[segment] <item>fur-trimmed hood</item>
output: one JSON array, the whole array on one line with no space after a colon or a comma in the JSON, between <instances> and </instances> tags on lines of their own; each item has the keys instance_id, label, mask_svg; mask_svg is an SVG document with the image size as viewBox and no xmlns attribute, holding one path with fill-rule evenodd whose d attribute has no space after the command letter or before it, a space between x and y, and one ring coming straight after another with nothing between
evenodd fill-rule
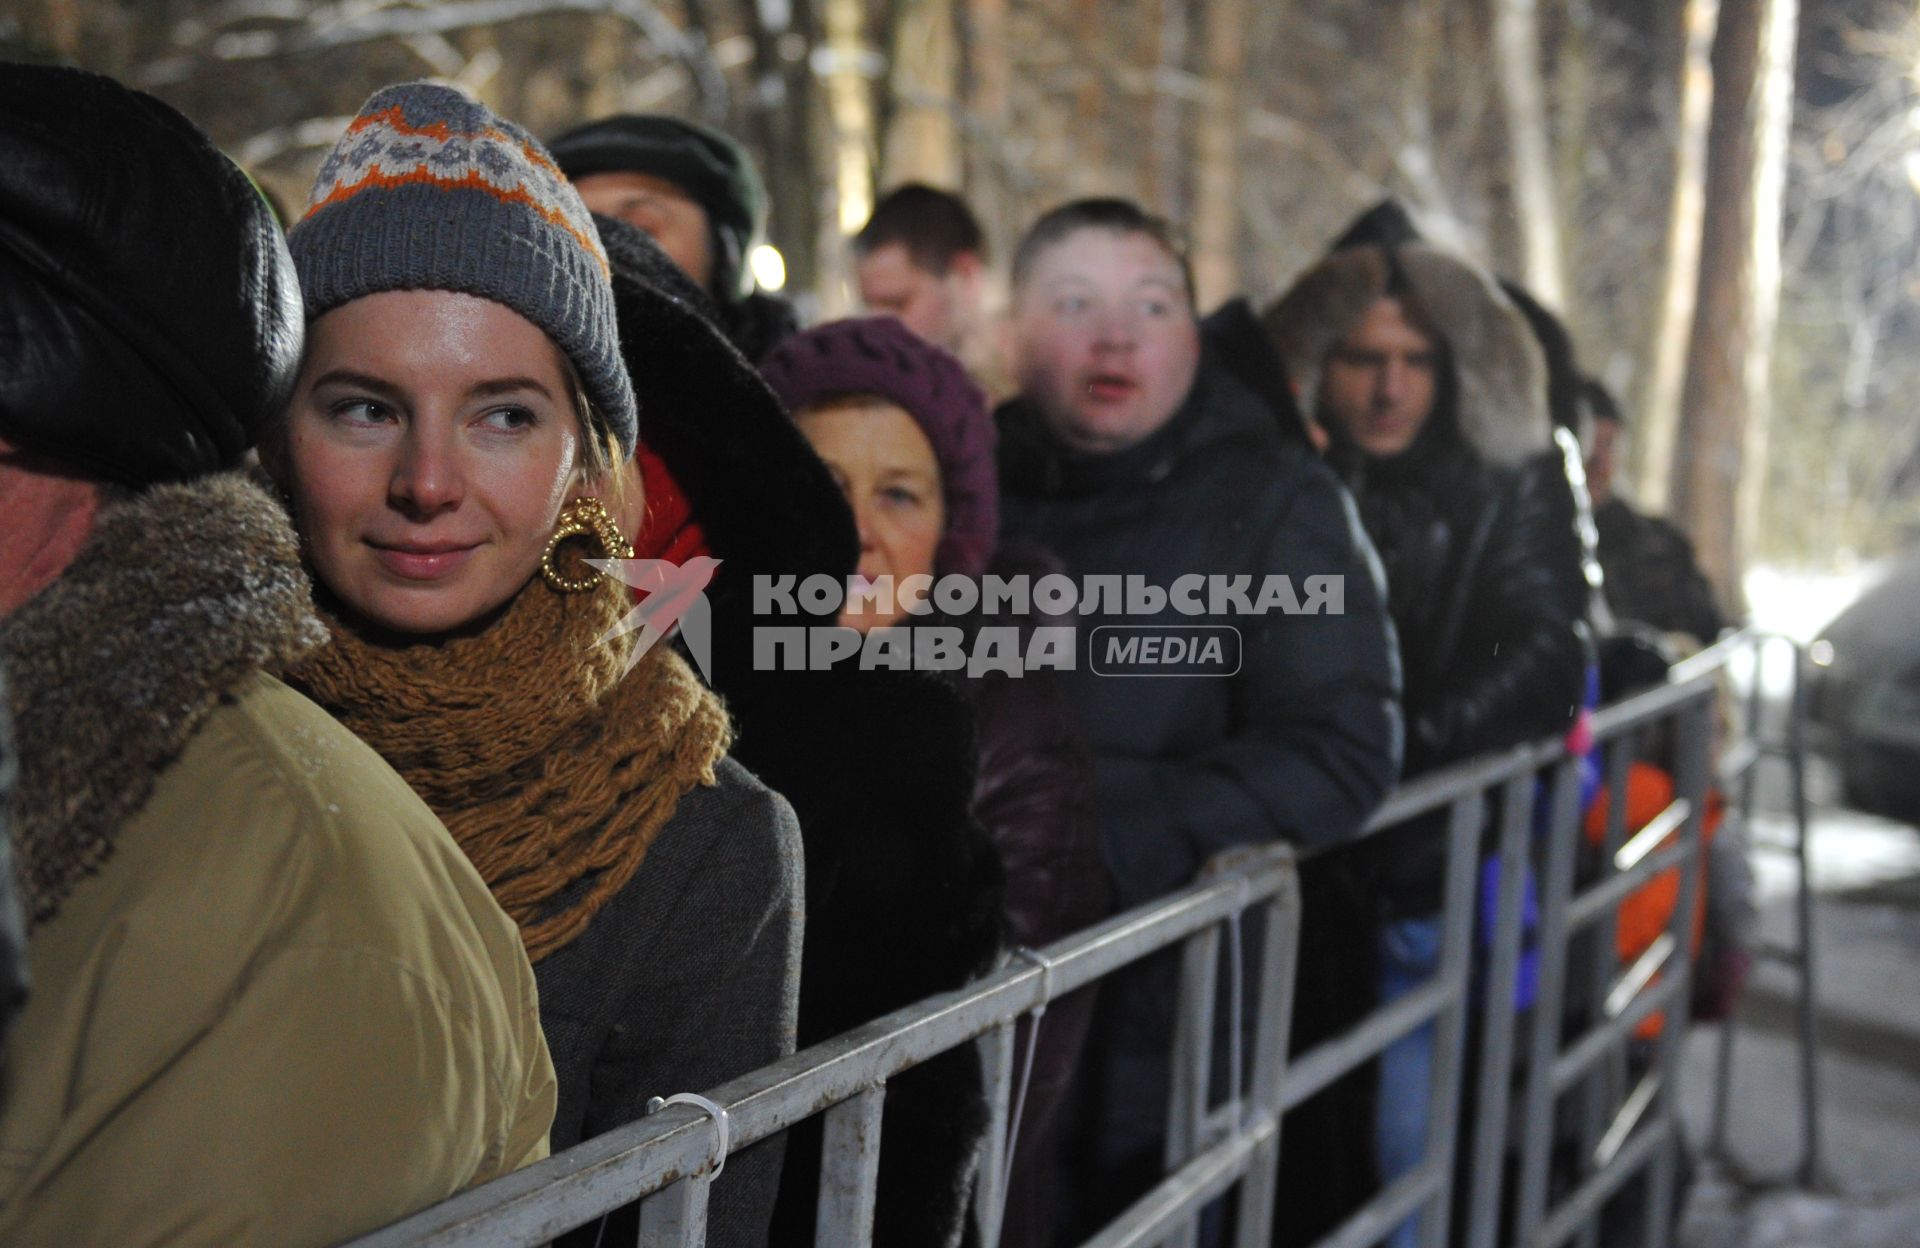
<instances>
[{"instance_id":1,"label":"fur-trimmed hood","mask_svg":"<svg viewBox=\"0 0 1920 1248\"><path fill-rule=\"evenodd\" d=\"M109 858L117 830L143 807L160 772L179 754L223 696L257 671L279 672L326 641L286 514L270 495L238 474L218 474L182 484L163 485L105 507L79 557L61 578L0 624L0 662L8 669L20 757L19 798L12 838L29 917L36 926L52 918L74 887Z\"/></svg>"},{"instance_id":2,"label":"fur-trimmed hood","mask_svg":"<svg viewBox=\"0 0 1920 1248\"><path fill-rule=\"evenodd\" d=\"M1422 243L1401 246L1359 245L1336 251L1305 272L1261 317L1297 389L1302 412L1315 414L1326 356L1376 301L1388 293L1396 267L1449 345L1453 362L1458 429L1470 447L1488 464L1511 467L1548 449L1552 443L1551 421L1546 402L1546 368L1540 348L1521 313L1490 277L1455 257Z\"/></svg>"}]
</instances>

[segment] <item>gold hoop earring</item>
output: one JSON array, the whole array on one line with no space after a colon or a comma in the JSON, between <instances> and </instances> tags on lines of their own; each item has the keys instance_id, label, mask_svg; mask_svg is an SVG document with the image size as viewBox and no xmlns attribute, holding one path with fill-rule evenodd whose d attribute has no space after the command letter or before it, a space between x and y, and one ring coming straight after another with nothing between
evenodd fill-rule
<instances>
[{"instance_id":1,"label":"gold hoop earring","mask_svg":"<svg viewBox=\"0 0 1920 1248\"><path fill-rule=\"evenodd\" d=\"M561 546L570 539L583 536L592 537L598 544L605 559L629 559L634 557L633 550L600 500L589 497L578 500L561 511L558 523L541 559L541 575L557 593L582 593L596 588L606 577L598 569L589 569L586 575L571 578L560 570L556 557Z\"/></svg>"}]
</instances>

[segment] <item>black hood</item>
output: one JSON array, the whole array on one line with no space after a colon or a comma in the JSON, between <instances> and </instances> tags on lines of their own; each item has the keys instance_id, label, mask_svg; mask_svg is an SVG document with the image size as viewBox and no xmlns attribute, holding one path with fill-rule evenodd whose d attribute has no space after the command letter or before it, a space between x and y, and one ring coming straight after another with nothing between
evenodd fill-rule
<instances>
[{"instance_id":1,"label":"black hood","mask_svg":"<svg viewBox=\"0 0 1920 1248\"><path fill-rule=\"evenodd\" d=\"M610 259L622 345L640 411L642 443L660 457L684 493L715 557L724 561L716 583L742 583L752 572L850 574L858 559L858 545L851 514L830 475L761 377L718 327L712 302L643 231L612 218L594 217Z\"/></svg>"}]
</instances>

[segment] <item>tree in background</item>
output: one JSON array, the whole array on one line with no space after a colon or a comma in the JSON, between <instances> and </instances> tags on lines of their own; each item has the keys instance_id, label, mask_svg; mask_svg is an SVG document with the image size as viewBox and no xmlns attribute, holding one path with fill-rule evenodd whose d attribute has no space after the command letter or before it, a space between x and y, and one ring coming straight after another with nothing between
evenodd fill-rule
<instances>
[{"instance_id":1,"label":"tree in background","mask_svg":"<svg viewBox=\"0 0 1920 1248\"><path fill-rule=\"evenodd\" d=\"M846 310L844 231L874 191L913 176L956 187L974 201L998 255L1039 212L1073 195L1123 193L1179 217L1192 232L1198 284L1208 302L1240 289L1260 299L1284 287L1354 215L1388 193L1407 203L1432 239L1530 285L1567 319L1586 366L1624 397L1634 418L1635 470L1625 487L1645 507L1677 503L1729 597L1742 559L1886 549L1912 514L1920 448L1904 403L1920 384L1917 230L1915 0L1406 0L1392 5L1350 0L447 0L16 0L0 23L0 55L71 59L160 94L196 118L284 203L295 204L346 117L380 84L427 75L457 82L541 134L614 110L673 111L729 127L757 153L774 207L771 232L803 308L817 315ZM1791 147L1782 141L1795 6L1802 50ZM1768 361L1767 289L1779 289L1778 349ZM1709 140L1715 73L1728 84Z\"/></svg>"}]
</instances>

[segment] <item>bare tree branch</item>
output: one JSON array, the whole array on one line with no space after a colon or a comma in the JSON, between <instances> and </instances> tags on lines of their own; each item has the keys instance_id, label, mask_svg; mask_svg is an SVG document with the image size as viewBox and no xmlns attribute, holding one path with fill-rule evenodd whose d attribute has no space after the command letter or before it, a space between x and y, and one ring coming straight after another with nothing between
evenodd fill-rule
<instances>
[{"instance_id":1,"label":"bare tree branch","mask_svg":"<svg viewBox=\"0 0 1920 1248\"><path fill-rule=\"evenodd\" d=\"M650 0L456 0L428 5L392 0L341 0L332 4L296 9L299 20L280 29L236 31L215 34L205 41L204 54L221 61L238 62L295 56L393 38L409 41L526 18L568 13L613 15L630 23L653 48L687 66L706 113L717 117L726 111L727 86L705 40L682 30ZM289 16L288 7L277 0L239 0L221 10L231 25L233 21ZM172 81L192 70L193 57L155 62L143 79L150 83ZM191 28L175 33L198 34Z\"/></svg>"}]
</instances>

